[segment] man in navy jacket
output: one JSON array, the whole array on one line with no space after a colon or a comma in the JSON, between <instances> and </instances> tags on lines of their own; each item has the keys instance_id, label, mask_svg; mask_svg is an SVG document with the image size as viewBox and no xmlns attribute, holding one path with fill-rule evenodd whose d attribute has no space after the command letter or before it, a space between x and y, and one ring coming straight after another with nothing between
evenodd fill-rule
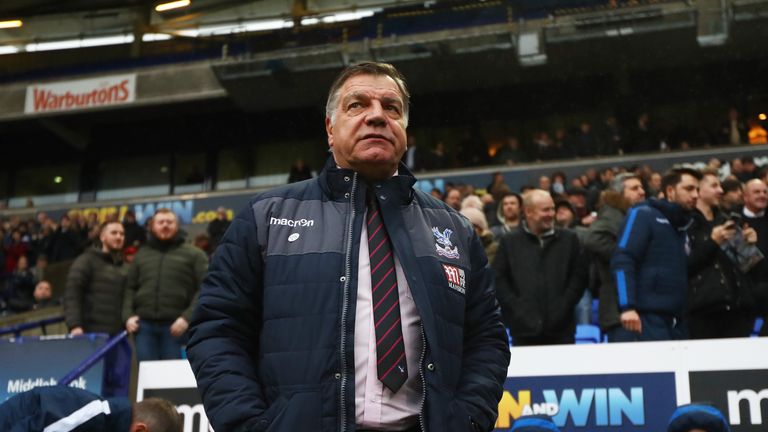
<instances>
[{"instance_id":1,"label":"man in navy jacket","mask_svg":"<svg viewBox=\"0 0 768 432\"><path fill-rule=\"evenodd\" d=\"M173 404L163 399L150 398L134 404L124 397L104 399L91 392L67 386L52 386L48 387L37 387L12 397L0 405L0 430L7 432L34 432L45 431L68 432L182 432L183 421Z\"/></svg>"},{"instance_id":2,"label":"man in navy jacket","mask_svg":"<svg viewBox=\"0 0 768 432\"><path fill-rule=\"evenodd\" d=\"M652 199L639 204L630 210L619 235L619 242L611 261L611 270L616 281L621 323L624 328L629 331L629 340L668 340L685 338L684 332L678 324L683 311L687 288L687 270L688 242L686 231L691 223L690 213L695 208L698 197L698 185L702 175L698 171L687 168L678 168L672 170L663 177L662 183L665 199Z\"/></svg>"},{"instance_id":3,"label":"man in navy jacket","mask_svg":"<svg viewBox=\"0 0 768 432\"><path fill-rule=\"evenodd\" d=\"M203 285L191 328L188 354L211 425L220 431L487 431L493 429L510 354L483 247L469 222L443 203L413 188L415 180L400 159L405 151L408 114L408 93L400 73L389 64L364 63L344 69L331 88L326 109L326 131L332 155L320 176L257 195L232 222L217 251ZM375 276L381 267L389 268L386 289L397 294L396 300L377 310ZM378 367L394 349L396 353L404 349L396 358L401 361L382 374ZM386 353L378 348L391 331L403 333ZM381 337L379 324L391 313L400 314ZM405 382L392 388L386 379L391 371ZM384 243L392 247L379 262L374 255ZM379 227L388 234L380 241Z\"/></svg>"}]
</instances>

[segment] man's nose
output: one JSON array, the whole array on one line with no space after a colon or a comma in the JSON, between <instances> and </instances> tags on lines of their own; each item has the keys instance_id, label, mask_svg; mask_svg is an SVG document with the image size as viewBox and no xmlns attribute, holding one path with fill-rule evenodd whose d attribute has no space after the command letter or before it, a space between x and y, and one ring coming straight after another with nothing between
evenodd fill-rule
<instances>
[{"instance_id":1,"label":"man's nose","mask_svg":"<svg viewBox=\"0 0 768 432\"><path fill-rule=\"evenodd\" d=\"M386 121L384 110L382 105L380 101L374 100L370 105L367 114L366 123L370 125L385 125Z\"/></svg>"}]
</instances>

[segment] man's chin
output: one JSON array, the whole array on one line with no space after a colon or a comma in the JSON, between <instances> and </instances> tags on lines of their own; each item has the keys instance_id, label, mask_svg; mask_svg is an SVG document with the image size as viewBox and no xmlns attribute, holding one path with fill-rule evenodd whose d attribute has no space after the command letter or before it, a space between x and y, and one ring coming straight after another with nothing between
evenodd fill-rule
<instances>
[{"instance_id":1,"label":"man's chin","mask_svg":"<svg viewBox=\"0 0 768 432\"><path fill-rule=\"evenodd\" d=\"M393 176L397 169L398 163L389 159L368 159L364 160L358 160L351 164L352 169L358 172L364 177L374 179L385 179Z\"/></svg>"}]
</instances>

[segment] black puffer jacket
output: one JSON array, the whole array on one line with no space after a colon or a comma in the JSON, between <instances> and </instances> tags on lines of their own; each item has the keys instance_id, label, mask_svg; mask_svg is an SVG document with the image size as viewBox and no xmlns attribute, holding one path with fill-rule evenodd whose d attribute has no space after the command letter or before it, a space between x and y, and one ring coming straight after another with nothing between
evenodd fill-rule
<instances>
[{"instance_id":1,"label":"black puffer jacket","mask_svg":"<svg viewBox=\"0 0 768 432\"><path fill-rule=\"evenodd\" d=\"M101 332L111 334L115 334L121 331L123 327L121 316L126 274L121 256L107 253L93 247L80 255L75 261L69 271L65 293L64 309L66 321L68 328L81 327L87 332Z\"/></svg>"},{"instance_id":2,"label":"black puffer jacket","mask_svg":"<svg viewBox=\"0 0 768 432\"><path fill-rule=\"evenodd\" d=\"M714 221L707 221L703 214L697 210L692 213L693 223L688 232L691 253L688 258L688 266L689 286L686 310L690 313L701 312L709 312L740 309L749 304L747 279L733 263L721 248L711 239L712 228L725 222L723 215L716 211Z\"/></svg>"},{"instance_id":3,"label":"black puffer jacket","mask_svg":"<svg viewBox=\"0 0 768 432\"><path fill-rule=\"evenodd\" d=\"M586 268L581 259L581 248L577 235L572 231L556 229L550 234L545 234L541 240L526 229L524 222L515 230L501 239L493 265L496 275L496 292L506 324L509 328L513 337L526 337L572 335L576 332L573 309L582 296L586 286Z\"/></svg>"},{"instance_id":4,"label":"black puffer jacket","mask_svg":"<svg viewBox=\"0 0 768 432\"><path fill-rule=\"evenodd\" d=\"M142 319L156 321L173 321L179 317L183 317L190 323L193 309L196 303L200 287L208 266L208 256L200 249L185 243L183 235L177 235L175 239L168 242L162 242L150 235L149 241L139 249L128 271L127 286L123 308L123 321L136 314Z\"/></svg>"}]
</instances>

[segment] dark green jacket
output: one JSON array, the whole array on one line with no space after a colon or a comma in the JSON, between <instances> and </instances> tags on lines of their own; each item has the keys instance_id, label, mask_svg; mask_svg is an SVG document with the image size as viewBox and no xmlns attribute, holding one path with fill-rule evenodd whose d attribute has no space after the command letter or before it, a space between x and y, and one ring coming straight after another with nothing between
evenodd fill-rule
<instances>
[{"instance_id":1,"label":"dark green jacket","mask_svg":"<svg viewBox=\"0 0 768 432\"><path fill-rule=\"evenodd\" d=\"M174 321L180 316L190 322L193 309L197 301L200 286L208 266L208 257L202 250L185 243L182 236L177 236L173 241L161 242L153 237L137 252L129 269L123 309L123 321L134 315L138 315L141 319L157 321Z\"/></svg>"},{"instance_id":2,"label":"dark green jacket","mask_svg":"<svg viewBox=\"0 0 768 432\"><path fill-rule=\"evenodd\" d=\"M123 329L123 323L121 319L126 273L121 256L105 253L99 249L91 248L86 251L77 258L69 270L65 292L64 309L66 321L68 328L81 327L87 332L101 332L115 335Z\"/></svg>"}]
</instances>

